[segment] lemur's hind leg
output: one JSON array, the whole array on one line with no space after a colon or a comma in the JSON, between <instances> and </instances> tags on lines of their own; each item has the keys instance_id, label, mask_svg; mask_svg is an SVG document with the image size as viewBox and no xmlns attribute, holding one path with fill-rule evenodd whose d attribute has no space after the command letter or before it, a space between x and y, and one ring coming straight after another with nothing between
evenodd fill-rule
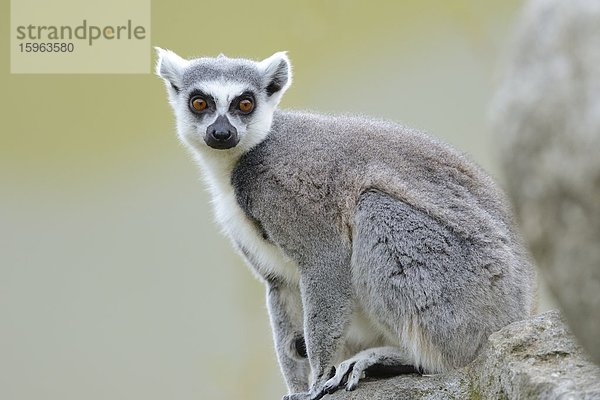
<instances>
[{"instance_id":1,"label":"lemur's hind leg","mask_svg":"<svg viewBox=\"0 0 600 400\"><path fill-rule=\"evenodd\" d=\"M377 324L387 331L387 336L395 337L399 348L407 351L408 363L430 373L442 372L465 365L473 359L489 334L510 322L511 315L518 315L518 302L511 295L514 291L506 280L512 272L493 238L487 240L463 236L434 217L401 200L377 190L369 190L360 196L355 219L352 254L352 270L353 286L362 307Z\"/></svg>"},{"instance_id":2,"label":"lemur's hind leg","mask_svg":"<svg viewBox=\"0 0 600 400\"><path fill-rule=\"evenodd\" d=\"M343 386L350 391L356 388L360 379L365 375L390 376L419 372L411 363L407 355L398 348L392 347L380 347L365 350L357 354L353 357L341 363L336 370L336 374L325 384L325 391L332 392L338 388Z\"/></svg>"}]
</instances>

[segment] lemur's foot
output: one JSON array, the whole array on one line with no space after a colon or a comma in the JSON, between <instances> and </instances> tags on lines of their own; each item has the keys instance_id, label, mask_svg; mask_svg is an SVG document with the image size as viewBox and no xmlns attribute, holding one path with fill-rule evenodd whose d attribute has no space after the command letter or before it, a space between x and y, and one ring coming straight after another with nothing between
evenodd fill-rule
<instances>
[{"instance_id":1,"label":"lemur's foot","mask_svg":"<svg viewBox=\"0 0 600 400\"><path fill-rule=\"evenodd\" d=\"M310 394L308 393L292 393L294 394L285 395L282 400L310 400Z\"/></svg>"},{"instance_id":2,"label":"lemur's foot","mask_svg":"<svg viewBox=\"0 0 600 400\"><path fill-rule=\"evenodd\" d=\"M283 400L318 400L322 398L327 392L326 393L323 389L319 389L321 390L302 393L295 393L283 396Z\"/></svg>"},{"instance_id":3,"label":"lemur's foot","mask_svg":"<svg viewBox=\"0 0 600 400\"><path fill-rule=\"evenodd\" d=\"M399 349L391 347L380 347L366 350L343 362L338 367L334 376L326 382L323 390L327 393L334 393L338 388L343 387L348 391L352 391L357 387L359 380L365 376L365 373L370 376L391 376L409 373L417 373L419 372Z\"/></svg>"},{"instance_id":4,"label":"lemur's foot","mask_svg":"<svg viewBox=\"0 0 600 400\"><path fill-rule=\"evenodd\" d=\"M325 390L326 383L335 375L336 368L332 366L329 370L329 373L318 377L315 382L311 387L309 392L301 393L295 393L284 396L282 400L319 400L329 392Z\"/></svg>"}]
</instances>

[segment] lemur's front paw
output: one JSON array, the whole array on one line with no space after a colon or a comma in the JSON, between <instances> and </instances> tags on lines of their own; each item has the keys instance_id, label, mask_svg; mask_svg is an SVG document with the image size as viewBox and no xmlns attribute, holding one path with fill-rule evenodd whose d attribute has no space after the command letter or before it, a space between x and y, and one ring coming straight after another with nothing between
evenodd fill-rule
<instances>
[{"instance_id":1,"label":"lemur's front paw","mask_svg":"<svg viewBox=\"0 0 600 400\"><path fill-rule=\"evenodd\" d=\"M317 392L312 392L314 391L303 393L296 393L287 395L283 397L283 400L318 400L322 398L326 393L324 391L320 390Z\"/></svg>"},{"instance_id":2,"label":"lemur's front paw","mask_svg":"<svg viewBox=\"0 0 600 400\"><path fill-rule=\"evenodd\" d=\"M318 378L316 383L312 385L312 386L309 392L301 393L295 393L284 396L282 400L319 400L329 392L325 389L326 385L326 382L335 375L335 368L332 366L328 375L324 375Z\"/></svg>"},{"instance_id":3,"label":"lemur's front paw","mask_svg":"<svg viewBox=\"0 0 600 400\"><path fill-rule=\"evenodd\" d=\"M287 395L283 397L283 400L318 400L322 398L327 392L323 390L323 385L321 385L321 388L317 390L311 390L310 392L302 393L296 393Z\"/></svg>"}]
</instances>

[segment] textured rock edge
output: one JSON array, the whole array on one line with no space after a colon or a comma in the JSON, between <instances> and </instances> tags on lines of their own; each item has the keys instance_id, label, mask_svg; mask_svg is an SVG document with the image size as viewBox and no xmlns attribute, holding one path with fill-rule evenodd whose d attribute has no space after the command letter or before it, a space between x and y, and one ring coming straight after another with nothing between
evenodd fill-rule
<instances>
[{"instance_id":1,"label":"textured rock edge","mask_svg":"<svg viewBox=\"0 0 600 400\"><path fill-rule=\"evenodd\" d=\"M549 311L523 321L516 322L491 335L486 345L476 360L464 368L445 374L420 376L416 375L401 376L383 380L363 380L355 391L347 392L342 389L331 395L324 396L323 400L362 400L413 399L553 399L600 399L600 368L590 362L577 344L557 311Z\"/></svg>"}]
</instances>

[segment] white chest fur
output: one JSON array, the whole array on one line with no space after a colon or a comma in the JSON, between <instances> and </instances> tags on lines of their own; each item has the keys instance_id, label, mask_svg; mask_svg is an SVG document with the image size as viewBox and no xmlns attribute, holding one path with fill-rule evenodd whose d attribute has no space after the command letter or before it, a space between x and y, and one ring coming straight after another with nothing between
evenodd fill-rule
<instances>
[{"instance_id":1,"label":"white chest fur","mask_svg":"<svg viewBox=\"0 0 600 400\"><path fill-rule=\"evenodd\" d=\"M234 190L230 183L232 164L220 162L216 163L199 160L212 197L212 202L216 220L226 234L242 252L247 253L246 257L261 277L271 276L297 285L299 281L299 275L296 263L284 254L279 247L263 239L254 222L249 219L238 204Z\"/></svg>"}]
</instances>

